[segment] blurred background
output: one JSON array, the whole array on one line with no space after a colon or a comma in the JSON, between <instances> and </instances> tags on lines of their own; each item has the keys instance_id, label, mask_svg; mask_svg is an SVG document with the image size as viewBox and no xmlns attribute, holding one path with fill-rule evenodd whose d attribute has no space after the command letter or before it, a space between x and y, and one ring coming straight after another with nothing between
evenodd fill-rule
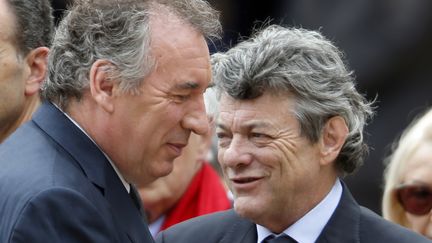
<instances>
[{"instance_id":1,"label":"blurred background","mask_svg":"<svg viewBox=\"0 0 432 243\"><path fill-rule=\"evenodd\" d=\"M330 0L326 1L314 0L271 0L261 1L239 0L210 0L211 4L221 11L224 30L223 42L218 42L212 51L224 50L236 44L239 39L248 37L253 29L265 23L273 23L319 30L345 52L349 66L353 69L357 78L358 88L370 100L377 99L376 115L366 129L366 139L371 148L370 153L361 169L355 174L348 176L345 180L358 202L380 214L380 207L383 184L384 159L389 154L391 145L413 118L430 106L432 102L432 16L432 1L426 0ZM65 9L67 0L52 0L56 17L60 17L63 9Z\"/></svg>"}]
</instances>

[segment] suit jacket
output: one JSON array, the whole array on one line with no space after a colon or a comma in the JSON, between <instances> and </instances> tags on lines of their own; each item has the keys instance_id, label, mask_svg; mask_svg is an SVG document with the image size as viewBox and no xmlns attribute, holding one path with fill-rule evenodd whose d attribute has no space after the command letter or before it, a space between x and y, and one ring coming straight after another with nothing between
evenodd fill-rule
<instances>
[{"instance_id":1,"label":"suit jacket","mask_svg":"<svg viewBox=\"0 0 432 243\"><path fill-rule=\"evenodd\" d=\"M118 176L104 155L96 145L56 107L49 103L44 103L35 114L32 120L22 126L0 146L0 242L129 242L153 242L146 223L138 208L132 200Z\"/></svg>"},{"instance_id":2,"label":"suit jacket","mask_svg":"<svg viewBox=\"0 0 432 243\"><path fill-rule=\"evenodd\" d=\"M432 242L422 236L400 226L392 223L383 219L371 211L358 205L351 195L346 186L344 185L341 199L334 213L316 241L318 243L400 243L421 243ZM257 243L257 237L256 225L247 219L243 218L236 214L234 210L229 210L192 219L179 224L159 233L156 239L156 243L203 243Z\"/></svg>"}]
</instances>

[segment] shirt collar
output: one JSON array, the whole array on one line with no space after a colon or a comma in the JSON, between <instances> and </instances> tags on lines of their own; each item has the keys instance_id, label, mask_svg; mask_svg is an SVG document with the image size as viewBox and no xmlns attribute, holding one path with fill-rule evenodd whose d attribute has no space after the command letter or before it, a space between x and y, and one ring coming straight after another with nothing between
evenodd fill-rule
<instances>
[{"instance_id":1,"label":"shirt collar","mask_svg":"<svg viewBox=\"0 0 432 243\"><path fill-rule=\"evenodd\" d=\"M342 187L341 182L337 179L331 190L323 200L306 214L301 218L285 230L282 234L288 235L294 239L298 242L307 243L314 243L319 236L335 210L341 198L342 192ZM261 243L264 239L273 233L266 228L260 225L256 224L257 230L258 239L257 243Z\"/></svg>"},{"instance_id":2,"label":"shirt collar","mask_svg":"<svg viewBox=\"0 0 432 243\"><path fill-rule=\"evenodd\" d=\"M157 219L157 220L152 223L150 223L148 227L149 227L150 232L155 239L156 235L160 232L160 228L161 229L166 217L165 215L162 216Z\"/></svg>"},{"instance_id":3,"label":"shirt collar","mask_svg":"<svg viewBox=\"0 0 432 243\"><path fill-rule=\"evenodd\" d=\"M98 145L85 131L75 120L66 113L59 108L54 102L53 105L63 113L68 119L84 133L100 150L102 152L109 162L119 178L124 186L127 192L130 193L130 185L124 178L121 174L118 169L113 162L109 157Z\"/></svg>"}]
</instances>

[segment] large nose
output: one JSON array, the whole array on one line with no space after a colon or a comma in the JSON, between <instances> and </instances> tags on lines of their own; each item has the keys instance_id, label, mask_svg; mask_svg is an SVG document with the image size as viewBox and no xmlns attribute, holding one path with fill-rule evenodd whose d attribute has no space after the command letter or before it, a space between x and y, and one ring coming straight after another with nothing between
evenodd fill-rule
<instances>
[{"instance_id":1,"label":"large nose","mask_svg":"<svg viewBox=\"0 0 432 243\"><path fill-rule=\"evenodd\" d=\"M219 147L218 154L218 159L221 165L229 167L234 168L247 165L252 162L252 155L250 151L250 146L248 142L244 139L239 136L233 136L231 141L227 147Z\"/></svg>"},{"instance_id":2,"label":"large nose","mask_svg":"<svg viewBox=\"0 0 432 243\"><path fill-rule=\"evenodd\" d=\"M203 135L207 133L209 130L209 121L206 113L205 106L202 94L201 96L194 100L193 104L189 106L188 111L186 115L183 120L183 127L190 130L195 133L199 135Z\"/></svg>"}]
</instances>

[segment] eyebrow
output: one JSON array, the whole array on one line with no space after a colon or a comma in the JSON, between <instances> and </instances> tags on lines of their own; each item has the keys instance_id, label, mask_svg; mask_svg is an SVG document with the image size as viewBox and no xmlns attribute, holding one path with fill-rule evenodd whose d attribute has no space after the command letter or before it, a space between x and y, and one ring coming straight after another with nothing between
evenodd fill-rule
<instances>
[{"instance_id":1,"label":"eyebrow","mask_svg":"<svg viewBox=\"0 0 432 243\"><path fill-rule=\"evenodd\" d=\"M216 127L221 129L224 130L228 130L226 126L222 124L218 123L217 122Z\"/></svg>"},{"instance_id":2,"label":"eyebrow","mask_svg":"<svg viewBox=\"0 0 432 243\"><path fill-rule=\"evenodd\" d=\"M250 122L246 122L245 124L241 125L241 129L244 130L253 130L254 128L269 127L269 123L262 121L252 121ZM229 130L228 127L223 124L217 122L216 127L225 130Z\"/></svg>"},{"instance_id":3,"label":"eyebrow","mask_svg":"<svg viewBox=\"0 0 432 243\"><path fill-rule=\"evenodd\" d=\"M189 81L187 82L175 85L175 88L178 89L184 90L197 89L199 86L199 84L195 82Z\"/></svg>"}]
</instances>

